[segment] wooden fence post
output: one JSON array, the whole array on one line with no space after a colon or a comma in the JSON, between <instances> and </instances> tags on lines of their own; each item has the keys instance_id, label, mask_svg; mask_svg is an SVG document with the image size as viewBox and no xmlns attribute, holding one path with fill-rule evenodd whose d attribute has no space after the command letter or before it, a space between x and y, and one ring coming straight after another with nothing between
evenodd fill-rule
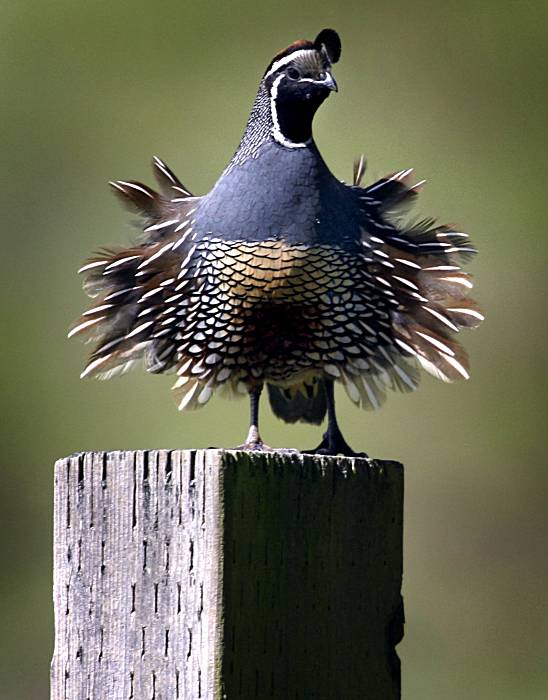
<instances>
[{"instance_id":1,"label":"wooden fence post","mask_svg":"<svg viewBox=\"0 0 548 700\"><path fill-rule=\"evenodd\" d=\"M403 635L403 608L401 600L403 467L395 462L212 450L161 450L78 454L55 463L54 599L55 605L55 647L51 673L52 700L269 700L389 700L400 697L400 666L395 647Z\"/></svg>"}]
</instances>

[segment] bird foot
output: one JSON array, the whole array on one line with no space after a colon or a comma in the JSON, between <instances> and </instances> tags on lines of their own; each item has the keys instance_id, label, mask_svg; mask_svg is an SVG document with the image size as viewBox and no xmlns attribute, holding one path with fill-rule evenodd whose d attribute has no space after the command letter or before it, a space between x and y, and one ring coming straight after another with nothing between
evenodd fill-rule
<instances>
[{"instance_id":1,"label":"bird foot","mask_svg":"<svg viewBox=\"0 0 548 700\"><path fill-rule=\"evenodd\" d=\"M245 451L254 451L258 452L267 451L271 451L274 449L263 442L256 424L251 424L248 435L245 442L234 449Z\"/></svg>"},{"instance_id":2,"label":"bird foot","mask_svg":"<svg viewBox=\"0 0 548 700\"><path fill-rule=\"evenodd\" d=\"M324 435L322 441L319 446L314 449L303 450L303 454L326 455L332 456L341 455L349 457L366 458L369 456L364 452L355 452L348 444L339 430L328 431Z\"/></svg>"}]
</instances>

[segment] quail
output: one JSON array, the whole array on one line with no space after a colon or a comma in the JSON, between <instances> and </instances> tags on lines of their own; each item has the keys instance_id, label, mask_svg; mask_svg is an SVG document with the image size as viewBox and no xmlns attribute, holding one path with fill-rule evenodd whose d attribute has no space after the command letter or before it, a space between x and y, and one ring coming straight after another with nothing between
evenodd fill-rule
<instances>
[{"instance_id":1,"label":"quail","mask_svg":"<svg viewBox=\"0 0 548 700\"><path fill-rule=\"evenodd\" d=\"M331 70L342 54L339 36L333 29L323 29L314 41L298 40L276 55L266 68L242 138L232 159L208 195L194 196L159 158L152 159L159 192L135 181L119 180L109 184L126 206L143 218L143 234L130 249L103 249L83 265L84 289L96 301L74 324L68 336L83 336L95 345L81 377L110 378L142 360L149 373L175 372L174 388L179 410L203 407L214 394L249 397L251 412L249 432L242 449L268 449L259 432L259 400L265 385L274 414L285 421L319 424L327 417L327 429L315 453L355 455L343 437L335 415L334 384L339 383L353 402L364 409L381 407L387 388L410 392L418 386L420 368L446 382L469 378L468 356L453 337L461 329L475 327L484 319L476 303L468 296L473 282L461 266L475 251L465 233L427 219L408 224L404 215L423 184L411 184L411 169L401 170L363 187L364 157L354 164L353 184L347 185L331 174L312 137L312 121L318 108L337 86Z\"/></svg>"}]
</instances>

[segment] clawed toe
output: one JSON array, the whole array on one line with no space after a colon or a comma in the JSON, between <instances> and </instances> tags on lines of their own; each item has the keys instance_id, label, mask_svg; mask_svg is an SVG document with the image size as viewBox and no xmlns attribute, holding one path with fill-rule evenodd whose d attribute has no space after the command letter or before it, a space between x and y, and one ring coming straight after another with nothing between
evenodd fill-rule
<instances>
[{"instance_id":1,"label":"clawed toe","mask_svg":"<svg viewBox=\"0 0 548 700\"><path fill-rule=\"evenodd\" d=\"M335 456L340 455L349 457L362 458L366 458L369 456L364 452L355 452L347 443L339 430L328 430L324 435L321 443L317 448L308 450L303 450L303 453L316 455Z\"/></svg>"},{"instance_id":2,"label":"clawed toe","mask_svg":"<svg viewBox=\"0 0 548 700\"><path fill-rule=\"evenodd\" d=\"M233 449L237 450L259 452L273 452L284 455L296 455L300 454L300 451L294 448L275 448L268 445L262 442L256 442L254 443L245 443Z\"/></svg>"},{"instance_id":3,"label":"clawed toe","mask_svg":"<svg viewBox=\"0 0 548 700\"><path fill-rule=\"evenodd\" d=\"M247 442L234 448L235 450L248 451L258 452L269 451L274 451L273 448L266 444L261 441L256 441L254 442Z\"/></svg>"},{"instance_id":4,"label":"clawed toe","mask_svg":"<svg viewBox=\"0 0 548 700\"><path fill-rule=\"evenodd\" d=\"M351 448L343 449L332 447L327 447L319 446L314 449L308 449L302 450L303 454L326 456L341 456L359 458L368 458L368 454L364 452L354 452Z\"/></svg>"}]
</instances>

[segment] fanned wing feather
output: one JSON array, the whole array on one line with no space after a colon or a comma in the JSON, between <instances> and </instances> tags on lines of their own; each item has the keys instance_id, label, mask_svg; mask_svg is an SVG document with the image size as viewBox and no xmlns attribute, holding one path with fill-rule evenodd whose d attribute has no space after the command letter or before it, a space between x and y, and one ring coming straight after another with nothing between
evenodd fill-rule
<instances>
[{"instance_id":1,"label":"fanned wing feather","mask_svg":"<svg viewBox=\"0 0 548 700\"><path fill-rule=\"evenodd\" d=\"M364 188L357 186L363 175L362 161L354 170L354 191L358 194L362 225L362 244L365 262L387 297L391 306L392 338L399 355L408 365L403 369L394 359L364 375L368 383L365 392L370 405L380 404L383 398L382 386L397 383L399 388L410 389L419 381L415 371L405 380L401 374L417 363L430 374L444 381L453 381L469 378L469 363L465 352L453 336L464 328L476 328L483 319L477 303L468 296L473 284L470 275L460 266L476 252L466 234L449 226L436 224L433 220L424 220L408 226L401 223L402 212L415 200L423 182L410 184L411 169L399 171ZM364 395L360 383L355 381L347 390L351 398Z\"/></svg>"},{"instance_id":2,"label":"fanned wing feather","mask_svg":"<svg viewBox=\"0 0 548 700\"><path fill-rule=\"evenodd\" d=\"M357 322L367 340L369 356L347 357L342 364L326 363L322 371L341 382L352 401L363 408L379 408L388 389L411 391L419 384L419 366L445 382L469 378L468 357L454 337L462 328L474 328L484 319L477 304L468 295L474 284L462 264L476 252L465 233L427 219L408 226L403 221L403 212L414 202L422 183L410 184L411 170L402 170L362 189L360 185L366 168L363 157L355 163L352 190L356 194L361 223L360 256L366 268L374 299L381 295L384 307L389 308L389 321L381 322L370 306L365 317ZM180 320L192 296L196 305L203 299L203 285L192 232L192 215L199 203L160 159L155 157L152 164L161 192L135 181L117 181L110 184L124 204L143 218L143 242L129 249L103 249L79 269L85 277L84 288L96 301L73 326L69 335L81 336L96 344L82 376L106 378L125 371L142 358L149 372L165 372L177 365L177 378L174 388L181 408L196 408L208 401L215 388L232 394L246 391L244 384L232 378L230 369L219 364L215 352L199 362L196 358L186 361L177 356L176 345L187 347L196 331L193 321L181 331ZM286 421L322 422L327 407L320 372L311 376L299 378L294 385L268 387L273 412ZM265 272L259 265L254 273L259 277Z\"/></svg>"},{"instance_id":3,"label":"fanned wing feather","mask_svg":"<svg viewBox=\"0 0 548 700\"><path fill-rule=\"evenodd\" d=\"M143 243L130 249L102 249L78 270L84 277L84 289L97 302L75 322L68 336L80 336L96 344L81 377L93 376L104 379L126 371L137 361L144 358L148 372L168 371L175 363L175 347L166 330L170 312L170 298L174 297L172 281L184 277L185 268L191 265L193 247L191 237L191 216L197 205L197 198L193 197L160 159L155 158L153 164L163 195L140 183L131 181L118 181L110 183L118 197L127 208L143 216Z\"/></svg>"},{"instance_id":4,"label":"fanned wing feather","mask_svg":"<svg viewBox=\"0 0 548 700\"><path fill-rule=\"evenodd\" d=\"M161 159L156 156L155 155L152 162L154 174L162 192L167 198L183 198L192 196L189 190L185 188L178 178L174 174L170 169Z\"/></svg>"}]
</instances>

